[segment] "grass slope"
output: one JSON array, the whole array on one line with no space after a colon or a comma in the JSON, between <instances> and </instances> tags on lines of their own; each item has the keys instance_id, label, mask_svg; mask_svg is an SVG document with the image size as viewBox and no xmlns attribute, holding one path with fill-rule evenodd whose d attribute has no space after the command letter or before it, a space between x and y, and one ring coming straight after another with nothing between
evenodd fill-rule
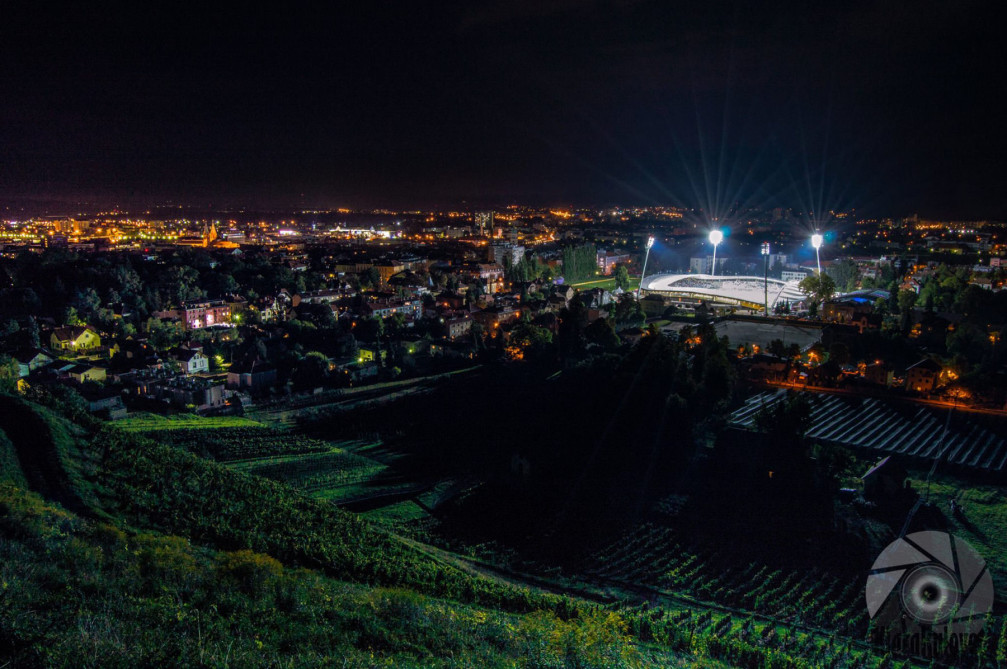
<instances>
[{"instance_id":1,"label":"grass slope","mask_svg":"<svg viewBox=\"0 0 1007 669\"><path fill-rule=\"evenodd\" d=\"M256 427L262 427L261 423L248 418L234 416L204 417L191 414L180 414L172 416L163 416L155 414L137 413L115 423L122 430L133 432L150 432L160 430L198 429Z\"/></svg>"},{"instance_id":2,"label":"grass slope","mask_svg":"<svg viewBox=\"0 0 1007 669\"><path fill-rule=\"evenodd\" d=\"M362 518L310 498L288 486L238 472L175 448L81 417L79 426L20 399L9 405L34 414L44 433L7 433L20 456L26 443L67 463L44 482L68 487L62 493L87 502L93 519L81 518L6 484L0 497L0 550L4 588L0 594L0 648L21 664L59 666L162 664L265 664L316 665L340 656L347 666L526 666L549 667L698 666L812 667L878 667L878 658L868 652L806 634L713 611L676 611L659 607L609 609L574 597L557 595L493 577L387 532ZM488 620L504 631L479 636ZM304 580L282 581L284 575L301 574Z\"/></svg>"},{"instance_id":3,"label":"grass slope","mask_svg":"<svg viewBox=\"0 0 1007 669\"><path fill-rule=\"evenodd\" d=\"M620 616L603 610L568 622L546 612L515 615L423 596L407 590L374 588L338 581L309 570L286 567L269 556L243 550L228 552L196 547L180 537L145 533L128 534L113 525L84 520L10 484L0 484L0 662L4 666L92 667L179 666L316 666L367 667L384 666L467 667L556 666L691 666L672 652L634 646Z\"/></svg>"},{"instance_id":4,"label":"grass slope","mask_svg":"<svg viewBox=\"0 0 1007 669\"><path fill-rule=\"evenodd\" d=\"M7 436L6 433L0 430L0 483L5 482L27 487L27 481L22 470L14 445Z\"/></svg>"}]
</instances>

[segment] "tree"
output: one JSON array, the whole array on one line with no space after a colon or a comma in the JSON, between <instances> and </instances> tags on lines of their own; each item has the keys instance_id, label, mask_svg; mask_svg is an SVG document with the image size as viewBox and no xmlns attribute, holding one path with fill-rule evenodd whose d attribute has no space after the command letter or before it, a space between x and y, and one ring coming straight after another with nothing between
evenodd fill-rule
<instances>
[{"instance_id":1,"label":"tree","mask_svg":"<svg viewBox=\"0 0 1007 669\"><path fill-rule=\"evenodd\" d=\"M639 303L635 298L632 293L625 293L620 295L615 308L615 320L617 324L624 325L642 325L646 319L646 315Z\"/></svg>"},{"instance_id":2,"label":"tree","mask_svg":"<svg viewBox=\"0 0 1007 669\"><path fill-rule=\"evenodd\" d=\"M316 351L311 351L304 358L299 361L293 376L293 381L296 388L305 389L316 387L324 383L328 372L328 359L323 353Z\"/></svg>"},{"instance_id":3,"label":"tree","mask_svg":"<svg viewBox=\"0 0 1007 669\"><path fill-rule=\"evenodd\" d=\"M67 306L63 316L63 323L68 326L77 326L84 325L85 321L81 319L76 308L72 306Z\"/></svg>"},{"instance_id":4,"label":"tree","mask_svg":"<svg viewBox=\"0 0 1007 669\"><path fill-rule=\"evenodd\" d=\"M610 320L603 318L598 318L587 327L584 332L586 339L589 343L597 345L606 350L614 350L620 348L621 342Z\"/></svg>"},{"instance_id":5,"label":"tree","mask_svg":"<svg viewBox=\"0 0 1007 669\"><path fill-rule=\"evenodd\" d=\"M97 293L93 288L89 287L84 290L77 292L73 305L80 314L86 319L91 318L101 305L101 301Z\"/></svg>"},{"instance_id":6,"label":"tree","mask_svg":"<svg viewBox=\"0 0 1007 669\"><path fill-rule=\"evenodd\" d=\"M584 334L588 320L587 310L582 301L579 294L575 294L567 306L560 311L559 318L559 341L561 352L565 355L575 356L583 351L586 340Z\"/></svg>"},{"instance_id":7,"label":"tree","mask_svg":"<svg viewBox=\"0 0 1007 669\"><path fill-rule=\"evenodd\" d=\"M897 301L897 305L899 309L900 317L900 326L901 330L904 334L908 332L912 321L912 312L917 300L917 294L911 290L901 290L898 294Z\"/></svg>"},{"instance_id":8,"label":"tree","mask_svg":"<svg viewBox=\"0 0 1007 669\"><path fill-rule=\"evenodd\" d=\"M597 270L597 250L593 244L584 244L568 247L563 250L563 275L567 283L582 281L594 277Z\"/></svg>"},{"instance_id":9,"label":"tree","mask_svg":"<svg viewBox=\"0 0 1007 669\"><path fill-rule=\"evenodd\" d=\"M767 435L767 443L773 446L778 452L779 464L784 465L795 456L804 454L806 447L804 436L811 425L811 406L807 398L800 394L790 394L786 398L760 410L755 416L754 420L756 428Z\"/></svg>"},{"instance_id":10,"label":"tree","mask_svg":"<svg viewBox=\"0 0 1007 669\"><path fill-rule=\"evenodd\" d=\"M836 286L832 278L826 274L811 275L802 280L799 285L800 290L807 294L815 303L820 303L830 300L835 293Z\"/></svg>"},{"instance_id":11,"label":"tree","mask_svg":"<svg viewBox=\"0 0 1007 669\"><path fill-rule=\"evenodd\" d=\"M845 291L849 291L855 289L859 280L860 274L859 269L856 263L849 259L845 259L831 266L827 272L838 286Z\"/></svg>"},{"instance_id":12,"label":"tree","mask_svg":"<svg viewBox=\"0 0 1007 669\"><path fill-rule=\"evenodd\" d=\"M777 338L770 341L767 347L767 351L772 355L782 358L786 356L787 352L786 346L782 340Z\"/></svg>"},{"instance_id":13,"label":"tree","mask_svg":"<svg viewBox=\"0 0 1007 669\"><path fill-rule=\"evenodd\" d=\"M1002 669L1007 669L1007 618L1004 618L1001 628L997 645L996 654L996 659L998 666Z\"/></svg>"},{"instance_id":14,"label":"tree","mask_svg":"<svg viewBox=\"0 0 1007 669\"><path fill-rule=\"evenodd\" d=\"M624 265L618 264L615 270L614 275L616 287L624 291L629 290L630 280L627 268Z\"/></svg>"},{"instance_id":15,"label":"tree","mask_svg":"<svg viewBox=\"0 0 1007 669\"><path fill-rule=\"evenodd\" d=\"M182 329L177 324L153 318L147 320L146 329L151 343L156 350L162 351L173 347L180 343L183 337Z\"/></svg>"},{"instance_id":16,"label":"tree","mask_svg":"<svg viewBox=\"0 0 1007 669\"><path fill-rule=\"evenodd\" d=\"M357 320L354 332L357 339L368 342L375 341L384 335L385 327L383 319L376 317L369 317Z\"/></svg>"},{"instance_id":17,"label":"tree","mask_svg":"<svg viewBox=\"0 0 1007 669\"><path fill-rule=\"evenodd\" d=\"M953 356L961 355L974 364L980 362L989 345L988 337L984 329L972 323L961 323L955 330L946 336L946 345L948 354Z\"/></svg>"},{"instance_id":18,"label":"tree","mask_svg":"<svg viewBox=\"0 0 1007 669\"><path fill-rule=\"evenodd\" d=\"M17 389L17 384L20 377L20 367L17 360L9 356L0 356L0 391L11 393L15 393Z\"/></svg>"},{"instance_id":19,"label":"tree","mask_svg":"<svg viewBox=\"0 0 1007 669\"><path fill-rule=\"evenodd\" d=\"M829 361L841 366L848 364L850 360L850 352L848 346L841 342L834 342L829 349Z\"/></svg>"},{"instance_id":20,"label":"tree","mask_svg":"<svg viewBox=\"0 0 1007 669\"><path fill-rule=\"evenodd\" d=\"M510 344L517 347L530 356L538 356L548 351L552 344L553 337L552 332L545 328L526 322L520 322L511 331Z\"/></svg>"},{"instance_id":21,"label":"tree","mask_svg":"<svg viewBox=\"0 0 1007 669\"><path fill-rule=\"evenodd\" d=\"M359 274L359 279L361 287L368 288L376 288L380 286L381 280L381 276L379 270L373 266L368 268Z\"/></svg>"},{"instance_id":22,"label":"tree","mask_svg":"<svg viewBox=\"0 0 1007 669\"><path fill-rule=\"evenodd\" d=\"M466 302L471 305L477 304L484 293L483 284L482 279L476 279L473 283L469 284L466 293Z\"/></svg>"}]
</instances>

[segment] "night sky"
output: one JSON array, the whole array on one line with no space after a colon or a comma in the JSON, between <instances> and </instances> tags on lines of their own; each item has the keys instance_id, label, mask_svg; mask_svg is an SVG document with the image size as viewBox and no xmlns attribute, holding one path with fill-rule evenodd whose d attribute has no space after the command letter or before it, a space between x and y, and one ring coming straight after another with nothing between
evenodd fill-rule
<instances>
[{"instance_id":1,"label":"night sky","mask_svg":"<svg viewBox=\"0 0 1007 669\"><path fill-rule=\"evenodd\" d=\"M467 206L507 204L686 205L726 217L732 204L810 209L847 208L888 215L1007 217L1007 116L1000 101L1007 77L1007 62L995 2L719 2L520 0L491 4L420 1L336 3L322 9L302 9L292 3L236 6L226 10L150 10L146 2L114 7L92 3L32 4L33 16L4 3L0 24L0 197L89 197L148 204L166 200L249 206Z\"/></svg>"}]
</instances>

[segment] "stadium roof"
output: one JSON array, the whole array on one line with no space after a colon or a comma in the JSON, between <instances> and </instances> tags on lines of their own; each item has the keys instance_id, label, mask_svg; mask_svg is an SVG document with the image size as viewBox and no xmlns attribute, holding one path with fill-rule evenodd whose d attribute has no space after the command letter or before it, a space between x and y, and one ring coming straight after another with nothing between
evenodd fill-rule
<instances>
[{"instance_id":1,"label":"stadium roof","mask_svg":"<svg viewBox=\"0 0 1007 669\"><path fill-rule=\"evenodd\" d=\"M799 289L797 281L783 281L776 279L752 276L717 276L705 274L661 274L648 277L641 283L641 294L658 294L685 297L756 309L761 309L765 303L766 295L765 291L768 284L768 299L770 309L780 302L797 302L805 299L805 294Z\"/></svg>"}]
</instances>

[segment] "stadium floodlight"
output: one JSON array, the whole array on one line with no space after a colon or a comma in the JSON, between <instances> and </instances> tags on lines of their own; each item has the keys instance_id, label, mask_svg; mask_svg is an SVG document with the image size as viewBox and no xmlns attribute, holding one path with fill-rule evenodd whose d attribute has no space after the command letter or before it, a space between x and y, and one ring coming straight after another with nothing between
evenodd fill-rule
<instances>
[{"instance_id":1,"label":"stadium floodlight","mask_svg":"<svg viewBox=\"0 0 1007 669\"><path fill-rule=\"evenodd\" d=\"M768 318L768 263L770 252L770 242L763 242L761 246L761 254L764 258L764 294L765 314Z\"/></svg>"},{"instance_id":2,"label":"stadium floodlight","mask_svg":"<svg viewBox=\"0 0 1007 669\"><path fill-rule=\"evenodd\" d=\"M818 274L821 275L821 270L819 250L823 243L824 239L823 235L817 232L815 232L811 237L811 243L814 248L816 252L816 259Z\"/></svg>"},{"instance_id":3,"label":"stadium floodlight","mask_svg":"<svg viewBox=\"0 0 1007 669\"><path fill-rule=\"evenodd\" d=\"M646 246L646 251L640 279L640 283L636 292L636 298L639 300L646 269L648 258L649 260L649 253L655 242L655 237L651 235L647 237Z\"/></svg>"},{"instance_id":4,"label":"stadium floodlight","mask_svg":"<svg viewBox=\"0 0 1007 669\"><path fill-rule=\"evenodd\" d=\"M722 231L718 229L710 230L709 236L709 240L713 247L713 259L711 271L711 275L715 275L716 271L716 254L717 246L723 241L723 235Z\"/></svg>"}]
</instances>

